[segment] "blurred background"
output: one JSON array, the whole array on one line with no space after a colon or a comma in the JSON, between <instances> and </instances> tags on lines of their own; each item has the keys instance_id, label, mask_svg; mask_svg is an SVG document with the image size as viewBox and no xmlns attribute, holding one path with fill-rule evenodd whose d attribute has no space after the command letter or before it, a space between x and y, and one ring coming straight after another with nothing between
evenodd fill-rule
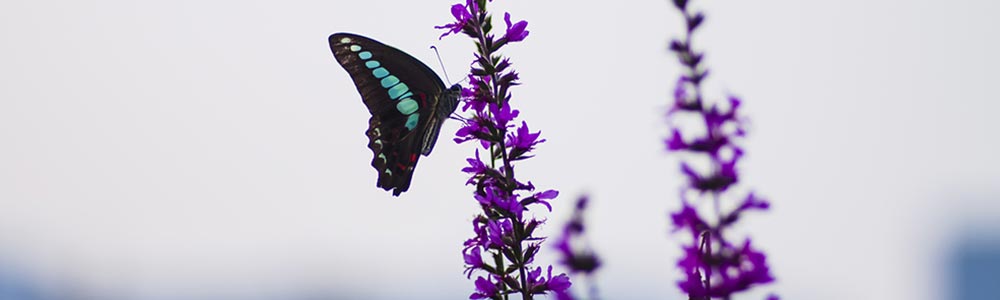
<instances>
[{"instance_id":1,"label":"blurred background","mask_svg":"<svg viewBox=\"0 0 1000 300\"><path fill-rule=\"evenodd\" d=\"M464 37L439 38L432 26L452 22L450 6L454 1L6 1L0 2L0 299L46 300L79 299L467 299L474 286L462 273L461 243L472 235L470 219L479 211L461 170L475 145L450 143L458 122L446 123L433 156L422 158L410 190L397 199L376 187L365 133L369 116L351 80L330 54L326 36L341 31L361 33L402 49L440 71L430 45L437 45L452 82L466 74L474 46ZM740 226L766 253L777 281L738 299L761 299L771 291L787 299L991 299L1000 292L1000 124L996 87L1000 65L1000 3L984 1L899 1L879 0L813 1L693 1L709 16L696 41L712 71L706 91L717 100L731 93L742 97L751 124L741 188L768 197L774 209L745 217ZM606 299L686 299L675 286L681 234L670 234L667 213L678 207L677 190L683 183L676 159L662 149L667 131L663 117L680 67L666 49L669 38L681 35L681 19L668 1L503 1L491 7L528 21L529 39L506 48L524 84L513 90L515 108L546 140L534 158L518 165L519 178L563 192L556 201L542 234L553 235L568 217L574 198L590 193L589 236L606 263L595 280ZM538 261L554 262L554 253L547 248Z\"/></svg>"}]
</instances>

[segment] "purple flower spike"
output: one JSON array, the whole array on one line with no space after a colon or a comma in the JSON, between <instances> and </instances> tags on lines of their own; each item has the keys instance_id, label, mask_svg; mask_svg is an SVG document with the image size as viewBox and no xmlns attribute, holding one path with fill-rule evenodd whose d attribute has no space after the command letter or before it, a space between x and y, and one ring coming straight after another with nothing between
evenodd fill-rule
<instances>
[{"instance_id":1,"label":"purple flower spike","mask_svg":"<svg viewBox=\"0 0 1000 300\"><path fill-rule=\"evenodd\" d=\"M775 280L767 266L765 253L751 247L750 239L746 238L742 247L734 245L725 234L747 212L752 210L763 211L770 207L770 202L751 193L745 197L731 196L730 188L739 182L740 176L737 166L745 151L738 143L745 136L744 119L738 112L743 104L742 100L734 96L728 96L728 107L704 101L701 86L710 71L702 65L703 52L698 52L691 44L693 34L704 22L704 14L690 10L687 0L674 0L675 6L685 18L686 37L671 41L670 51L674 52L684 68L685 73L676 82L671 107L667 112L668 122L680 114L693 115L700 118L705 130L701 136L682 136L680 128L672 126L669 137L664 140L667 152L683 152L705 158L711 166L696 171L687 161L680 162L681 172L687 179L687 185L682 188L680 209L670 215L674 232L684 230L692 236L691 244L682 245L685 254L677 262L677 266L683 273L683 278L677 282L678 287L692 300L731 299L732 295ZM711 200L704 205L713 205L715 213L709 218L699 215L696 204L685 198L692 189L698 191L698 200ZM721 205L721 201L728 201L734 198L742 200L736 205ZM736 207L724 212L723 207ZM778 299L772 295L767 299Z\"/></svg>"},{"instance_id":2,"label":"purple flower spike","mask_svg":"<svg viewBox=\"0 0 1000 300\"><path fill-rule=\"evenodd\" d=\"M558 196L558 191L549 189L537 193L533 182L519 180L515 175L515 163L532 157L531 152L545 140L540 138L540 132L530 132L524 120L520 127L516 126L520 112L511 105L511 88L519 85L519 74L511 67L513 63L499 51L505 46L524 40L528 34L526 21L511 22L509 13L504 13L507 29L502 38L488 32L493 28L491 15L485 6L492 1L468 0L463 4L452 5L451 10L456 22L436 27L447 31L441 37L461 32L473 39L476 47L468 76L469 86L461 90L462 112L472 116L459 118L464 123L456 133L454 141L459 144L475 140L483 147L485 157L480 157L479 149L461 170L470 177L465 184L476 187L472 195L482 210L472 225L476 236L465 241L463 253L468 278L476 269L489 273L489 277L476 279L476 291L471 297L475 299L508 297L519 292L524 299L531 299L533 295L553 291L560 292L570 285L567 275L540 277L541 268L531 272L532 265L545 237L535 235L536 229L545 223L535 217L531 208L543 205L551 213L552 207L550 202Z\"/></svg>"}]
</instances>

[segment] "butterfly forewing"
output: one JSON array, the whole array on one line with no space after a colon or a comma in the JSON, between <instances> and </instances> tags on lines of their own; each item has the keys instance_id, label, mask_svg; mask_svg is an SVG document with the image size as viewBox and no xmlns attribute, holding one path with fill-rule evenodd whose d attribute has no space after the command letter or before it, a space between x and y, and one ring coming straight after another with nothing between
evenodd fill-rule
<instances>
[{"instance_id":1,"label":"butterfly forewing","mask_svg":"<svg viewBox=\"0 0 1000 300\"><path fill-rule=\"evenodd\" d=\"M429 135L436 136L442 121L438 116L438 103L445 90L443 82L429 67L406 53L369 38L349 33L337 33L329 37L330 46L337 60L352 78L359 93L372 116L366 134L369 138L369 147L373 153L372 165L379 173L377 186L392 191L397 196L408 188L420 154L430 154L426 144Z\"/></svg>"}]
</instances>

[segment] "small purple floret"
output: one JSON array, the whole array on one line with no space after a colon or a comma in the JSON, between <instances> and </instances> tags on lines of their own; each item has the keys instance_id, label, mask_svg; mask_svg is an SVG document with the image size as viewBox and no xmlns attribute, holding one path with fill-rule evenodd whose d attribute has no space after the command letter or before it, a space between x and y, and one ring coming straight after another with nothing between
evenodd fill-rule
<instances>
[{"instance_id":1,"label":"small purple floret","mask_svg":"<svg viewBox=\"0 0 1000 300\"><path fill-rule=\"evenodd\" d=\"M469 299L483 299L493 297L491 296L496 295L499 290L496 286L496 284L485 278L480 276L475 282L476 290L473 294L471 294Z\"/></svg>"},{"instance_id":2,"label":"small purple floret","mask_svg":"<svg viewBox=\"0 0 1000 300\"><path fill-rule=\"evenodd\" d=\"M505 13L504 19L507 26L507 29L504 37L506 38L508 42L516 42L523 41L527 37L530 32L526 30L527 22L523 20L517 22L512 25L509 13Z\"/></svg>"}]
</instances>

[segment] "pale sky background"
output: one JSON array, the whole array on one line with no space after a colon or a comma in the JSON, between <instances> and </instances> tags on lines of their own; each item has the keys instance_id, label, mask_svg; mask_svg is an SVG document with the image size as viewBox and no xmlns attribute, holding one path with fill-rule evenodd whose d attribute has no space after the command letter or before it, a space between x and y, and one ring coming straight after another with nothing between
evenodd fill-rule
<instances>
[{"instance_id":1,"label":"pale sky background","mask_svg":"<svg viewBox=\"0 0 1000 300\"><path fill-rule=\"evenodd\" d=\"M460 170L475 146L449 142L459 124L446 122L433 156L421 158L411 190L398 199L376 187L365 131L369 116L348 76L329 53L327 35L342 31L364 34L404 50L439 70L430 45L438 45L453 81L467 71L473 44L462 37L440 40L434 26L452 21L449 1L0 1L0 280L53 299L466 299L474 285L462 275L461 242L472 235L470 221L478 210ZM961 241L1000 241L1000 137L996 86L1000 64L1000 4L993 1L776 1L695 1L709 16L696 44L708 52L709 96L741 95L752 124L742 170L744 185L773 200L772 212L747 216L741 226L766 251L778 282L737 299L759 299L770 291L789 299L946 299L949 292L949 255ZM677 189L683 182L675 159L661 150L666 128L662 119L679 66L666 51L667 40L681 33L681 19L666 1L503 1L493 5L529 22L529 39L506 49L524 83L512 91L522 118L547 139L534 159L518 164L519 178L563 191L542 234L557 233L574 199L583 192L592 194L591 237L606 263L596 280L605 299L687 299L675 288L680 235L669 235L667 213L678 206ZM553 261L548 249L538 261Z\"/></svg>"}]
</instances>

